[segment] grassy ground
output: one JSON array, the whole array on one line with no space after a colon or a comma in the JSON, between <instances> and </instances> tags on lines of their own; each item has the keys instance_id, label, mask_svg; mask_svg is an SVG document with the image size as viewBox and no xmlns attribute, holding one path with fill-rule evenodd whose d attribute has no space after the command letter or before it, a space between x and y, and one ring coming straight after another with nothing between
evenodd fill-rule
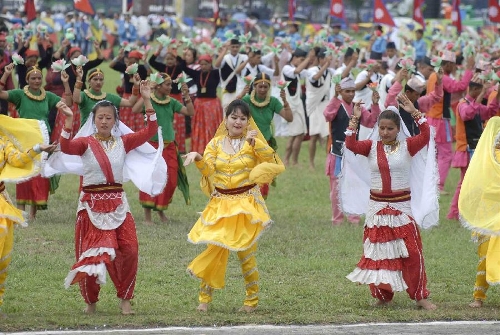
<instances>
[{"instance_id":1,"label":"grassy ground","mask_svg":"<svg viewBox=\"0 0 500 335\"><path fill-rule=\"evenodd\" d=\"M236 255L230 257L225 289L216 292L208 314L196 313L198 283L185 273L186 265L204 248L188 244L185 236L208 200L198 187L199 173L193 165L187 169L191 185L192 205L185 206L181 194L177 192L168 211L170 222L150 227L142 225L143 213L138 203L138 192L132 184L127 184L126 189L136 221L140 247L140 258L134 305L137 315L125 317L119 314L118 302L111 281L102 287L97 315L89 316L82 314L84 304L76 285L65 291L63 281L74 260L73 238L78 184L76 176L63 176L59 190L50 199L48 211L39 212L39 218L26 229L16 229L14 252L9 274L3 310L9 317L0 321L0 331L16 331L34 329L95 329L133 327L223 325L246 324L313 324L442 320L497 320L500 302L497 290L493 288L484 308L475 311L466 306L471 300L477 260L474 245L469 242L470 233L455 222L445 220L451 196L441 196L441 225L431 230L422 232L428 279L433 302L438 305L438 310L432 312L417 310L405 293L396 294L394 305L388 308L375 308L367 287L353 284L344 277L355 267L362 252L362 228L346 225L332 227L330 221L329 184L323 170L325 155L324 147L318 150L315 172L307 168L307 141L303 146L300 159L301 167L291 167L279 178L277 187L272 189L267 203L275 223L261 240L257 257L261 278L260 305L255 314L245 315L236 312L244 300L244 287ZM452 171L447 186L448 191L453 192L458 176L457 171ZM280 151L283 155L284 140L279 139ZM9 185L9 192L14 195L14 185ZM108 82L108 86L116 86L116 82Z\"/></svg>"}]
</instances>

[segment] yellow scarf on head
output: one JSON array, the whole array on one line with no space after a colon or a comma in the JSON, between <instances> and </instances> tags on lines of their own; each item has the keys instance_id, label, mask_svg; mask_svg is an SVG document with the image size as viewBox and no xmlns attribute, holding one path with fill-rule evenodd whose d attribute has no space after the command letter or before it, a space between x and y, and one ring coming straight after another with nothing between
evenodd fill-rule
<instances>
[{"instance_id":1,"label":"yellow scarf on head","mask_svg":"<svg viewBox=\"0 0 500 335\"><path fill-rule=\"evenodd\" d=\"M276 151L274 157L276 163L273 163L258 161L256 166L252 170L249 177L251 181L260 184L265 184L269 183L279 174L285 170L285 166ZM213 181L211 177L202 176L200 183L200 187L205 195L210 196L214 190L213 185ZM266 140L253 119L254 118L250 118L248 127L244 133L245 137L248 130L257 130L257 138L262 142L267 144ZM219 126L213 138L228 136L228 131L226 127L225 120L223 120Z\"/></svg>"},{"instance_id":2,"label":"yellow scarf on head","mask_svg":"<svg viewBox=\"0 0 500 335\"><path fill-rule=\"evenodd\" d=\"M495 147L500 139L500 117L493 117L488 122L486 127L483 132L473 155L462 184L458 204L462 223L469 228L477 232L488 235L500 235L500 155Z\"/></svg>"},{"instance_id":3,"label":"yellow scarf on head","mask_svg":"<svg viewBox=\"0 0 500 335\"><path fill-rule=\"evenodd\" d=\"M49 144L49 137L45 122L33 119L12 118L4 115L0 115L0 135L6 137L18 150L23 152L32 148L37 144ZM0 173L0 181L11 182L18 182L27 180L41 173L43 160L47 156L40 154L35 157L33 161L22 167L16 167L6 164Z\"/></svg>"}]
</instances>

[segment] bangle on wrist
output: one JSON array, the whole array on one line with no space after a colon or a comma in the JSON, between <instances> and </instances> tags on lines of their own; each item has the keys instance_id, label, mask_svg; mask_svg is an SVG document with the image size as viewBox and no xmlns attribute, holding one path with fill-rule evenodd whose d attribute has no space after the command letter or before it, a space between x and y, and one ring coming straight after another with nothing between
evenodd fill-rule
<instances>
[{"instance_id":1,"label":"bangle on wrist","mask_svg":"<svg viewBox=\"0 0 500 335\"><path fill-rule=\"evenodd\" d=\"M139 95L140 91L139 86L138 88L135 84L132 89L132 95L137 96Z\"/></svg>"}]
</instances>

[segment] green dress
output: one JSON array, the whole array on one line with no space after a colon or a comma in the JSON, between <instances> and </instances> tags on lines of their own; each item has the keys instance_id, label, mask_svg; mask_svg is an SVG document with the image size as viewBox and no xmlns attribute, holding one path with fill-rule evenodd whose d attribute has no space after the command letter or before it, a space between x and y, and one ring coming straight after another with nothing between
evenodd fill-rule
<instances>
[{"instance_id":1,"label":"green dress","mask_svg":"<svg viewBox=\"0 0 500 335\"><path fill-rule=\"evenodd\" d=\"M93 108L97 102L104 100L108 100L118 109L120 105L122 98L117 95L108 93L104 93L104 97L101 99L94 99L90 97L83 90L80 94L81 100L78 105L80 110L81 119L80 128L84 125L88 118ZM88 90L92 95L99 96L103 95L102 93L100 94L90 89Z\"/></svg>"},{"instance_id":2,"label":"green dress","mask_svg":"<svg viewBox=\"0 0 500 335\"><path fill-rule=\"evenodd\" d=\"M56 108L56 105L62 98L51 92L45 91L46 97L42 100L36 100L29 97L25 94L24 89L14 89L8 91L8 96L7 100L15 105L18 112L21 118L41 120L46 124L48 132L50 133L50 127L48 121L50 110ZM41 93L35 93L30 90L31 94L36 97L39 97Z\"/></svg>"},{"instance_id":3,"label":"green dress","mask_svg":"<svg viewBox=\"0 0 500 335\"><path fill-rule=\"evenodd\" d=\"M264 137L268 142L271 147L276 150L276 142L272 134L272 128L271 126L274 114L278 114L283 110L283 106L281 102L276 98L272 96L270 98L270 102L264 107L258 107L254 105L251 101L250 95L246 94L242 99L244 101L250 106L251 115L259 128ZM260 102L264 101L255 97L256 102Z\"/></svg>"}]
</instances>

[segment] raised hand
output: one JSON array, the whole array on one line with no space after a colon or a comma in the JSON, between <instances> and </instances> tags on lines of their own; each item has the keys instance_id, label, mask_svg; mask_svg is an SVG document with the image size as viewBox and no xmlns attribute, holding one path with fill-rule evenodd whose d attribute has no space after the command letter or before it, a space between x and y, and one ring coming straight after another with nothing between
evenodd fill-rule
<instances>
[{"instance_id":1,"label":"raised hand","mask_svg":"<svg viewBox=\"0 0 500 335\"><path fill-rule=\"evenodd\" d=\"M83 70L82 66L78 66L76 69L76 74L77 80L80 80L81 81L83 77Z\"/></svg>"},{"instance_id":2,"label":"raised hand","mask_svg":"<svg viewBox=\"0 0 500 335\"><path fill-rule=\"evenodd\" d=\"M256 138L258 134L257 130L254 130L249 127L248 126L246 140L251 146L254 146L255 144L255 138Z\"/></svg>"},{"instance_id":3,"label":"raised hand","mask_svg":"<svg viewBox=\"0 0 500 335\"><path fill-rule=\"evenodd\" d=\"M11 63L7 65L4 68L4 74L5 72L8 76L9 75L11 74L13 70L15 65L13 64L15 63Z\"/></svg>"},{"instance_id":4,"label":"raised hand","mask_svg":"<svg viewBox=\"0 0 500 335\"><path fill-rule=\"evenodd\" d=\"M63 100L60 100L56 105L56 106L60 112L61 111L66 117L71 117L73 116L73 112L72 112L71 108L69 108Z\"/></svg>"},{"instance_id":5,"label":"raised hand","mask_svg":"<svg viewBox=\"0 0 500 335\"><path fill-rule=\"evenodd\" d=\"M64 83L68 83L69 81L69 76L65 70L61 71L61 81Z\"/></svg>"},{"instance_id":6,"label":"raised hand","mask_svg":"<svg viewBox=\"0 0 500 335\"><path fill-rule=\"evenodd\" d=\"M409 113L412 114L417 112L418 111L415 107L414 105L405 94L400 94L398 97L399 106L404 110Z\"/></svg>"},{"instance_id":7,"label":"raised hand","mask_svg":"<svg viewBox=\"0 0 500 335\"><path fill-rule=\"evenodd\" d=\"M379 91L374 91L372 95L372 103L374 104L378 104L380 97L379 93L377 92Z\"/></svg>"},{"instance_id":8,"label":"raised hand","mask_svg":"<svg viewBox=\"0 0 500 335\"><path fill-rule=\"evenodd\" d=\"M359 119L361 116L362 106L360 105L365 104L361 101L357 101L359 102L354 102L353 115Z\"/></svg>"},{"instance_id":9,"label":"raised hand","mask_svg":"<svg viewBox=\"0 0 500 335\"><path fill-rule=\"evenodd\" d=\"M140 89L141 97L144 99L150 99L151 95L151 85L150 85L148 80L142 80L140 83Z\"/></svg>"}]
</instances>

